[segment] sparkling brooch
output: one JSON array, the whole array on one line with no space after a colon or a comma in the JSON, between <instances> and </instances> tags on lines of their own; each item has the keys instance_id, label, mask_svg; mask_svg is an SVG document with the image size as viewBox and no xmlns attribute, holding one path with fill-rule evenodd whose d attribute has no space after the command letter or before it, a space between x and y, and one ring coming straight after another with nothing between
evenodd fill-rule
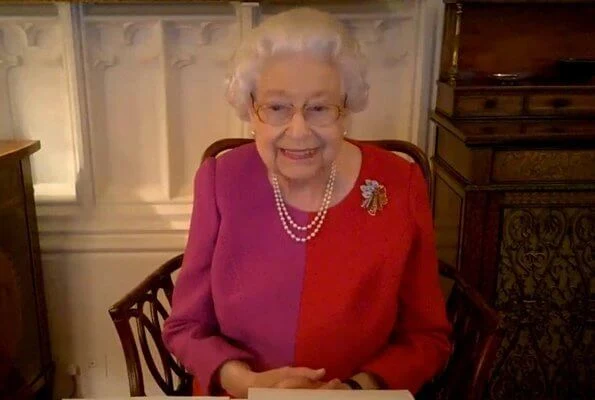
<instances>
[{"instance_id":1,"label":"sparkling brooch","mask_svg":"<svg viewBox=\"0 0 595 400\"><path fill-rule=\"evenodd\" d=\"M363 199L361 207L366 209L370 215L375 216L377 212L382 210L388 203L388 198L386 192L386 188L377 181L375 180L366 179L365 184L360 186L361 191Z\"/></svg>"}]
</instances>

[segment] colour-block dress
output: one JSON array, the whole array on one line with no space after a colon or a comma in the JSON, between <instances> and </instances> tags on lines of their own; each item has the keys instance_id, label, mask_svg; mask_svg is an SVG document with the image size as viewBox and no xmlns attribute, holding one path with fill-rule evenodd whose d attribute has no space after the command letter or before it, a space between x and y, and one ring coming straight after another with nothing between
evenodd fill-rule
<instances>
[{"instance_id":1,"label":"colour-block dress","mask_svg":"<svg viewBox=\"0 0 595 400\"><path fill-rule=\"evenodd\" d=\"M282 226L266 171L253 143L235 149L217 158L204 160L196 175L193 211L183 265L175 285L171 316L165 321L163 336L167 347L197 379L206 394L215 394L217 369L227 360L245 360L256 372L288 365L327 369L326 379L346 379L359 372L369 372L381 379L388 388L416 391L445 365L451 350L448 338L450 330L438 277L433 227L424 178L417 166L389 152L367 145L358 144L362 152L362 166L354 188L341 202L330 208L320 231L314 239L300 244L287 235ZM386 186L388 204L373 217L361 206L363 197L360 188L368 178ZM298 224L304 225L316 215L289 207L289 211Z\"/></svg>"}]
</instances>

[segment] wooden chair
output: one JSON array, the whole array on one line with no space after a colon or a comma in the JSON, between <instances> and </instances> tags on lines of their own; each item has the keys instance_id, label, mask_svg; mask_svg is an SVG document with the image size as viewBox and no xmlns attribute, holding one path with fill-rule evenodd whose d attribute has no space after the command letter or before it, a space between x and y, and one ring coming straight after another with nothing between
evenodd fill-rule
<instances>
[{"instance_id":1,"label":"wooden chair","mask_svg":"<svg viewBox=\"0 0 595 400\"><path fill-rule=\"evenodd\" d=\"M398 140L371 140L367 141L357 141L359 142L372 144L393 152L405 154L413 159L420 167L425 178L428 183L428 188L430 195L432 186L431 181L431 170L429 161L424 152L417 146L409 142ZM224 152L244 144L253 142L253 139L237 138L230 138L216 141L207 148L204 153L201 161L210 157L215 157Z\"/></svg>"},{"instance_id":2,"label":"wooden chair","mask_svg":"<svg viewBox=\"0 0 595 400\"><path fill-rule=\"evenodd\" d=\"M124 351L132 396L145 396L145 389L139 351L140 347L146 364L153 378L166 395L188 395L191 391L191 377L166 349L161 339L161 323L168 315L166 309L157 296L161 290L170 306L173 290L172 273L181 267L183 255L179 255L163 265L112 307L109 312L118 333ZM449 319L453 325L453 336L454 350L446 368L433 381L428 383L415 398L422 399L435 399L480 400L483 395L501 338L498 328L498 316L477 291L467 284L452 267L440 261L439 265L441 277L452 281L452 290L448 296L447 305ZM405 154L418 163L428 183L428 192L432 189L430 164L423 151L409 142L393 140L364 141L393 152ZM235 138L218 140L206 149L202 158L215 157L224 152L253 140ZM154 352L150 352L147 337L148 332L155 345L162 370L158 369ZM131 320L135 321L137 337L132 333ZM149 305L149 316L145 312L145 305ZM175 385L174 374L180 383Z\"/></svg>"},{"instance_id":3,"label":"wooden chair","mask_svg":"<svg viewBox=\"0 0 595 400\"><path fill-rule=\"evenodd\" d=\"M447 312L449 320L453 327L453 333L451 339L453 343L453 351L446 368L416 395L416 400L444 400L448 399L465 400L480 400L485 398L484 394L487 389L487 384L497 351L502 340L502 332L499 328L499 317L497 313L474 288L467 284L453 267L439 260L439 271L442 278L452 281L452 289L447 299Z\"/></svg>"},{"instance_id":4,"label":"wooden chair","mask_svg":"<svg viewBox=\"0 0 595 400\"><path fill-rule=\"evenodd\" d=\"M180 396L192 394L192 378L174 358L165 347L161 335L162 323L169 315L161 297L165 296L165 301L171 306L173 286L172 274L181 267L183 255L178 255L165 263L109 309L109 313L120 339L125 357L131 396L145 396L145 385L139 350L151 375L164 394L171 396ZM131 324L132 320L136 329L136 337L133 332ZM154 346L151 350L151 341Z\"/></svg>"}]
</instances>

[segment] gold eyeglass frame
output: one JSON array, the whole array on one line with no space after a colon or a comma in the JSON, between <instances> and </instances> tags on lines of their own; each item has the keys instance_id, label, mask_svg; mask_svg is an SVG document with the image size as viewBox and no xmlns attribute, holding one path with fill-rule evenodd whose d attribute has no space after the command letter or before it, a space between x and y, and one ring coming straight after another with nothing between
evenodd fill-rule
<instances>
[{"instance_id":1,"label":"gold eyeglass frame","mask_svg":"<svg viewBox=\"0 0 595 400\"><path fill-rule=\"evenodd\" d=\"M292 104L291 106L293 111L286 122L279 124L271 124L264 121L260 114L260 110L267 105L266 104L258 105L255 100L254 94L251 93L252 106L255 113L260 122L272 126L280 126L287 125L293 118L300 108L303 117L304 114L305 104L301 107L296 107ZM311 125L304 117L304 121L309 125L320 127L324 127L328 126L337 121L346 114L347 106L347 95L345 95L343 106L334 104L325 104L325 106L331 106L337 108L337 117L331 122L327 124L323 125Z\"/></svg>"}]
</instances>

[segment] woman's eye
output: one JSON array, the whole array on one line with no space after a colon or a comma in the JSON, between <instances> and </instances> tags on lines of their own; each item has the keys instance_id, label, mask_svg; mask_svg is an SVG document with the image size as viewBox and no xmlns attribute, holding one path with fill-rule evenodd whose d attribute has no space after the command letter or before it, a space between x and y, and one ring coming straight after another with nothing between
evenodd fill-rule
<instances>
[{"instance_id":1,"label":"woman's eye","mask_svg":"<svg viewBox=\"0 0 595 400\"><path fill-rule=\"evenodd\" d=\"M329 108L328 106L324 105L312 105L314 106L309 106L308 109L309 111L319 113L326 112Z\"/></svg>"},{"instance_id":2,"label":"woman's eye","mask_svg":"<svg viewBox=\"0 0 595 400\"><path fill-rule=\"evenodd\" d=\"M265 108L271 111L281 111L286 110L290 107L288 105L280 103L270 103L265 105Z\"/></svg>"}]
</instances>

